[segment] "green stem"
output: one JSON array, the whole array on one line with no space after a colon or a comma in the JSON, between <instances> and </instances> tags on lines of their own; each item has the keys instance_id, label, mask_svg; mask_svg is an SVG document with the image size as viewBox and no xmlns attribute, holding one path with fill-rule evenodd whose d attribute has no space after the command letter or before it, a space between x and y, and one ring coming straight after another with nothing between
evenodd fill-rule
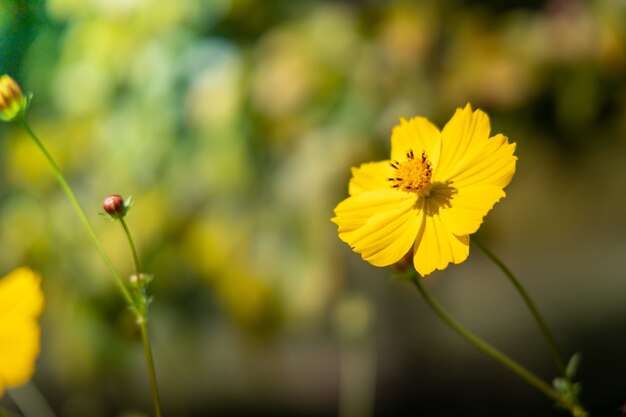
<instances>
[{"instance_id":1,"label":"green stem","mask_svg":"<svg viewBox=\"0 0 626 417\"><path fill-rule=\"evenodd\" d=\"M15 120L19 125L23 127L35 143L44 156L53 172L55 177L71 203L75 211L82 223L84 227L97 249L101 257L114 278L123 296L129 305L134 308L134 304L131 295L122 280L120 276L106 252L101 242L97 236L94 229L83 210L70 186L63 175L60 169L46 148L31 128L25 118L21 117Z\"/></svg>"},{"instance_id":2,"label":"green stem","mask_svg":"<svg viewBox=\"0 0 626 417\"><path fill-rule=\"evenodd\" d=\"M454 331L481 351L507 368L522 379L564 407L571 411L574 416L575 406L570 404L557 392L537 376L515 361L491 345L472 333L457 322L428 294L419 281L414 271L410 280L419 291L433 311Z\"/></svg>"},{"instance_id":3,"label":"green stem","mask_svg":"<svg viewBox=\"0 0 626 417\"><path fill-rule=\"evenodd\" d=\"M56 163L46 148L31 128L25 118L21 117L15 120L19 125L23 127L35 143L44 156L51 168L55 177L74 208L85 229L92 240L103 260L113 276L124 298L136 316L142 339L143 346L149 372L152 396L156 417L161 417L160 400L156 378L155 368L146 326L146 306L145 299L139 306L134 299L110 259L70 186ZM140 272L139 263L133 241L125 222L121 219L125 231L130 244L133 255L134 263L138 276Z\"/></svg>"},{"instance_id":4,"label":"green stem","mask_svg":"<svg viewBox=\"0 0 626 417\"><path fill-rule=\"evenodd\" d=\"M124 218L120 217L119 219L122 226L126 235L130 248L132 254L135 271L136 274L139 275L141 271L139 260L137 253L136 248L133 241L132 236Z\"/></svg>"},{"instance_id":5,"label":"green stem","mask_svg":"<svg viewBox=\"0 0 626 417\"><path fill-rule=\"evenodd\" d=\"M514 275L495 254L490 251L484 244L474 237L472 241L478 248L498 266L518 292L528 307L540 329L550 349L556 365L562 375L569 380L569 378L566 374L566 369L565 362L555 339L545 321L527 292Z\"/></svg>"},{"instance_id":6,"label":"green stem","mask_svg":"<svg viewBox=\"0 0 626 417\"><path fill-rule=\"evenodd\" d=\"M30 381L22 386L8 390L9 394L24 416L29 417L55 417L55 415L47 401L33 381Z\"/></svg>"},{"instance_id":7,"label":"green stem","mask_svg":"<svg viewBox=\"0 0 626 417\"><path fill-rule=\"evenodd\" d=\"M149 373L150 382L152 398L155 415L155 417L160 417L162 416L160 404L160 398L156 375L154 362L151 348L148 335L145 316L137 316L138 324L142 337L143 347Z\"/></svg>"},{"instance_id":8,"label":"green stem","mask_svg":"<svg viewBox=\"0 0 626 417\"><path fill-rule=\"evenodd\" d=\"M149 373L151 391L155 417L161 417L160 397L152 351L146 322L147 310L148 304L144 289L145 282L141 276L141 268L135 245L130 231L124 218L120 217L119 219L128 241L132 255L137 281L139 286L138 297L137 320L141 335L144 352Z\"/></svg>"}]
</instances>

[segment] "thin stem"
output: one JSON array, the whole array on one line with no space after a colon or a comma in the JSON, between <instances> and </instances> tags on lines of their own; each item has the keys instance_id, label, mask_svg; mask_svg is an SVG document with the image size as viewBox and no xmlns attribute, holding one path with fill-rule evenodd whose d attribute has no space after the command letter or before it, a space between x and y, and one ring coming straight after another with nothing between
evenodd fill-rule
<instances>
[{"instance_id":1,"label":"thin stem","mask_svg":"<svg viewBox=\"0 0 626 417\"><path fill-rule=\"evenodd\" d=\"M555 339L553 335L539 311L527 292L511 271L505 266L503 262L482 243L477 239L473 237L472 241L478 248L498 266L518 292L526 304L539 327L550 349L556 365L559 370L567 379L565 362Z\"/></svg>"},{"instance_id":2,"label":"thin stem","mask_svg":"<svg viewBox=\"0 0 626 417\"><path fill-rule=\"evenodd\" d=\"M575 411L575 406L570 404L557 392L537 376L518 363L465 328L457 322L428 294L419 281L419 279L414 273L409 279L419 291L433 311L454 331L470 343L479 349L484 353L504 366L528 383L546 395L574 413Z\"/></svg>"},{"instance_id":3,"label":"thin stem","mask_svg":"<svg viewBox=\"0 0 626 417\"><path fill-rule=\"evenodd\" d=\"M149 374L151 391L155 417L161 417L160 397L150 340L148 336L147 319L146 321L148 302L144 290L145 283L140 276L141 272L140 264L135 245L130 231L124 218L120 217L119 219L128 241L132 255L136 276L139 283L138 291L139 307L137 310L137 322L140 329L143 347Z\"/></svg>"},{"instance_id":4,"label":"thin stem","mask_svg":"<svg viewBox=\"0 0 626 417\"><path fill-rule=\"evenodd\" d=\"M47 401L34 382L31 381L20 387L8 390L9 394L22 413L27 417L55 417L55 415Z\"/></svg>"},{"instance_id":5,"label":"thin stem","mask_svg":"<svg viewBox=\"0 0 626 417\"><path fill-rule=\"evenodd\" d=\"M68 198L87 232L97 249L101 257L114 278L122 294L130 306L134 306L132 298L128 290L124 284L120 276L106 252L101 242L97 236L94 229L72 190L58 166L46 148L31 128L25 118L22 117L15 120L17 123L22 126L33 140L46 159L55 177Z\"/></svg>"},{"instance_id":6,"label":"thin stem","mask_svg":"<svg viewBox=\"0 0 626 417\"><path fill-rule=\"evenodd\" d=\"M139 260L132 236L124 218L120 217L119 219L122 226L126 235L130 248L132 254L135 271L136 274L139 275L141 271Z\"/></svg>"},{"instance_id":7,"label":"thin stem","mask_svg":"<svg viewBox=\"0 0 626 417\"><path fill-rule=\"evenodd\" d=\"M150 383L155 417L161 417L160 398L152 352L147 331L145 316L138 316L138 325L140 329L146 361L149 372Z\"/></svg>"},{"instance_id":8,"label":"thin stem","mask_svg":"<svg viewBox=\"0 0 626 417\"><path fill-rule=\"evenodd\" d=\"M149 371L152 395L156 417L161 417L160 401L156 378L154 363L146 326L146 306L145 299L139 306L124 283L96 234L84 211L80 205L73 191L56 163L46 148L31 128L25 118L22 117L15 120L19 125L23 127L33 140L44 156L52 170L55 177L74 208L85 229L92 240L98 251L114 278L124 298L136 316L141 333L144 351ZM133 254L135 268L138 275L140 270L139 263L131 236L125 224L122 219L122 224L129 240Z\"/></svg>"}]
</instances>

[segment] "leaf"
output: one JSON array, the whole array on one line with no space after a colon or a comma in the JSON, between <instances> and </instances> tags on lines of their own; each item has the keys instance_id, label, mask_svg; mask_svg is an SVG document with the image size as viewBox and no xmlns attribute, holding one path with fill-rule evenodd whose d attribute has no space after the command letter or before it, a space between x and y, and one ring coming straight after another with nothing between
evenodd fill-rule
<instances>
[{"instance_id":1,"label":"leaf","mask_svg":"<svg viewBox=\"0 0 626 417\"><path fill-rule=\"evenodd\" d=\"M566 367L566 369L565 373L568 379L573 380L575 379L575 376L578 370L581 360L581 354L579 353L575 353L571 358Z\"/></svg>"}]
</instances>

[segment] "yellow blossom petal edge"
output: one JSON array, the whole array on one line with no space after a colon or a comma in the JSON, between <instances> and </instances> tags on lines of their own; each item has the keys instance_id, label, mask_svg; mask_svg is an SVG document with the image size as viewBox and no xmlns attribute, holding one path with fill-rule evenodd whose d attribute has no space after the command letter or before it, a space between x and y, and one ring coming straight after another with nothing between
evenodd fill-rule
<instances>
[{"instance_id":1,"label":"yellow blossom petal edge","mask_svg":"<svg viewBox=\"0 0 626 417\"><path fill-rule=\"evenodd\" d=\"M352 177L349 184L349 197L337 205L333 222L337 224L339 237L367 261L376 266L387 266L396 263L411 251L415 268L423 276L445 268L451 263L459 264L469 256L469 235L476 232L482 223L484 217L505 194L503 189L509 184L515 172L517 158L514 154L516 145L500 134L490 137L491 128L488 116L480 110L473 110L468 103L463 109L459 108L441 132L423 116L403 120L392 130L390 160L366 163L352 169Z\"/></svg>"},{"instance_id":2,"label":"yellow blossom petal edge","mask_svg":"<svg viewBox=\"0 0 626 417\"><path fill-rule=\"evenodd\" d=\"M389 188L389 183L387 180L393 173L393 169L390 165L390 161L383 161L366 163L357 168L356 167L352 168L352 177L349 183L349 195L354 196L363 192L377 190L385 190Z\"/></svg>"},{"instance_id":3,"label":"yellow blossom petal edge","mask_svg":"<svg viewBox=\"0 0 626 417\"><path fill-rule=\"evenodd\" d=\"M0 396L2 396L5 389L21 385L29 381L34 372L36 359L40 350L40 329L38 318L44 307L44 297L40 285L41 278L38 274L27 268L22 267L14 270L0 280Z\"/></svg>"}]
</instances>

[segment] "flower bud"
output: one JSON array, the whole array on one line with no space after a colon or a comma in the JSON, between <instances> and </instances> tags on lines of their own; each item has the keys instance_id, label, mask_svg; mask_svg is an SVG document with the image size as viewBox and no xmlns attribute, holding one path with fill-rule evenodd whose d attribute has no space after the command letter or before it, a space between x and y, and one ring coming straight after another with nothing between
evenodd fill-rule
<instances>
[{"instance_id":1,"label":"flower bud","mask_svg":"<svg viewBox=\"0 0 626 417\"><path fill-rule=\"evenodd\" d=\"M103 208L107 214L116 219L123 218L126 214L128 210L128 206L120 195L113 195L106 197L103 203Z\"/></svg>"},{"instance_id":2,"label":"flower bud","mask_svg":"<svg viewBox=\"0 0 626 417\"><path fill-rule=\"evenodd\" d=\"M20 115L24 113L28 105L28 98L24 96L18 84L14 79L7 75L2 75L0 78L0 119L6 121L11 121Z\"/></svg>"},{"instance_id":3,"label":"flower bud","mask_svg":"<svg viewBox=\"0 0 626 417\"><path fill-rule=\"evenodd\" d=\"M140 274L134 274L129 277L129 281L131 285L136 286L144 286L152 281L153 277L152 275L143 273L138 273Z\"/></svg>"}]
</instances>

